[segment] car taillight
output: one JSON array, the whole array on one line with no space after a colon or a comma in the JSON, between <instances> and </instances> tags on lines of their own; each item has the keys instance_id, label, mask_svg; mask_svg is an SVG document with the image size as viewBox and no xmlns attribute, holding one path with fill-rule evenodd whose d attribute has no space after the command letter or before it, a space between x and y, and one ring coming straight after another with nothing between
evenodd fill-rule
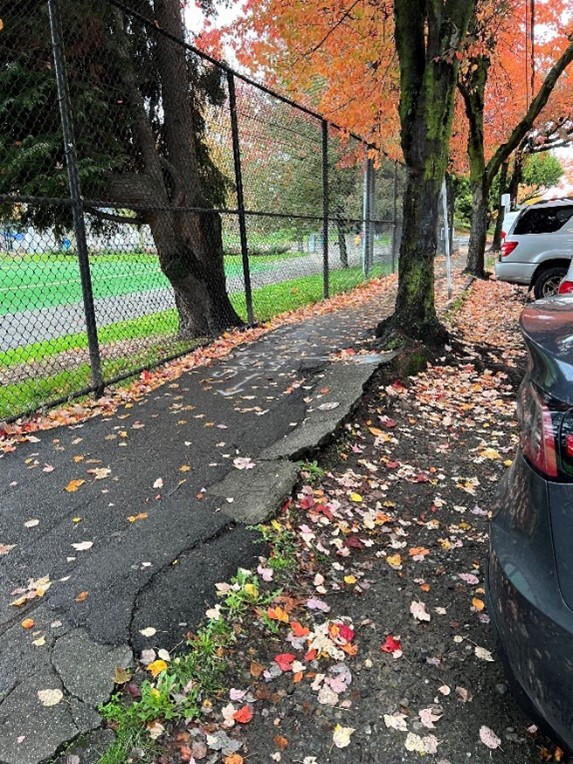
<instances>
[{"instance_id":1,"label":"car taillight","mask_svg":"<svg viewBox=\"0 0 573 764\"><path fill-rule=\"evenodd\" d=\"M501 246L501 256L504 257L508 256L512 252L513 252L518 245L518 242L514 241L504 241Z\"/></svg>"},{"instance_id":2,"label":"car taillight","mask_svg":"<svg viewBox=\"0 0 573 764\"><path fill-rule=\"evenodd\" d=\"M573 293L573 281L563 280L560 284L558 288L558 294L566 294Z\"/></svg>"},{"instance_id":3,"label":"car taillight","mask_svg":"<svg viewBox=\"0 0 573 764\"><path fill-rule=\"evenodd\" d=\"M523 454L532 467L545 476L551 478L558 478L558 439L562 412L551 410L548 400L539 389L529 382L525 382L521 388L518 403L518 415L520 426L520 441Z\"/></svg>"}]
</instances>

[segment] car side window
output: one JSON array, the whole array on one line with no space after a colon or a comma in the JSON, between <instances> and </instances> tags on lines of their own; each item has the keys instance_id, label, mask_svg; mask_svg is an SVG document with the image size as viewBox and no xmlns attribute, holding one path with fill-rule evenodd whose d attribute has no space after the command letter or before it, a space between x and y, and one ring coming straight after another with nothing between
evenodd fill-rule
<instances>
[{"instance_id":1,"label":"car side window","mask_svg":"<svg viewBox=\"0 0 573 764\"><path fill-rule=\"evenodd\" d=\"M569 220L573 215L573 205L569 206L536 209L532 208L524 212L516 222L515 228L513 234L517 235L524 234L528 234L551 233L560 230Z\"/></svg>"}]
</instances>

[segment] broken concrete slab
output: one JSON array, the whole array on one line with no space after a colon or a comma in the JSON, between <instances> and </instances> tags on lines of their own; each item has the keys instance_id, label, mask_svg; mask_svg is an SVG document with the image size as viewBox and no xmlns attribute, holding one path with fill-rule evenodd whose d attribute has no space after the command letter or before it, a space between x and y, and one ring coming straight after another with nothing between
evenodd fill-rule
<instances>
[{"instance_id":1,"label":"broken concrete slab","mask_svg":"<svg viewBox=\"0 0 573 764\"><path fill-rule=\"evenodd\" d=\"M249 525L253 525L265 522L278 511L285 499L289 497L296 482L298 474L298 466L290 462L279 460L257 461L253 469L233 470L223 480L209 488L209 494L222 498L220 510L235 521Z\"/></svg>"},{"instance_id":2,"label":"broken concrete slab","mask_svg":"<svg viewBox=\"0 0 573 764\"><path fill-rule=\"evenodd\" d=\"M60 637L54 646L52 653L52 663L68 693L83 702L95 708L110 698L114 686L114 672L117 667L126 668L132 663L132 651L128 646L112 647L94 642L83 629L78 628Z\"/></svg>"}]
</instances>

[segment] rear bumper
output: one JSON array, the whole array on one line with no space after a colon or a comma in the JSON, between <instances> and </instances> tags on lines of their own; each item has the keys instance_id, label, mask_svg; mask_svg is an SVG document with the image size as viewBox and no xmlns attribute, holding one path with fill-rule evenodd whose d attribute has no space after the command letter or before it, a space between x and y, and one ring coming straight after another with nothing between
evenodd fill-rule
<instances>
[{"instance_id":1,"label":"rear bumper","mask_svg":"<svg viewBox=\"0 0 573 764\"><path fill-rule=\"evenodd\" d=\"M538 264L534 264L519 262L506 262L502 260L495 264L495 274L497 279L503 281L515 284L530 286L529 285Z\"/></svg>"},{"instance_id":2,"label":"rear bumper","mask_svg":"<svg viewBox=\"0 0 573 764\"><path fill-rule=\"evenodd\" d=\"M525 712L565 747L573 753L573 613L562 600L555 569L546 484L519 456L503 482L500 501L490 525L490 545L487 584L487 594L490 616L501 648L500 656L510 684Z\"/></svg>"}]
</instances>

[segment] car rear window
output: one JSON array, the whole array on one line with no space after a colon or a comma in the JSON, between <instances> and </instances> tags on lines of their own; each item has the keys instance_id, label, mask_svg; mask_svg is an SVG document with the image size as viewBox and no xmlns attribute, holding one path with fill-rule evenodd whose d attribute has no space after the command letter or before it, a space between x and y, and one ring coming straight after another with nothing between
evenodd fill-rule
<instances>
[{"instance_id":1,"label":"car rear window","mask_svg":"<svg viewBox=\"0 0 573 764\"><path fill-rule=\"evenodd\" d=\"M524 212L519 218L512 233L516 235L523 234L549 233L557 231L564 226L573 214L573 205L550 208L532 208Z\"/></svg>"}]
</instances>

